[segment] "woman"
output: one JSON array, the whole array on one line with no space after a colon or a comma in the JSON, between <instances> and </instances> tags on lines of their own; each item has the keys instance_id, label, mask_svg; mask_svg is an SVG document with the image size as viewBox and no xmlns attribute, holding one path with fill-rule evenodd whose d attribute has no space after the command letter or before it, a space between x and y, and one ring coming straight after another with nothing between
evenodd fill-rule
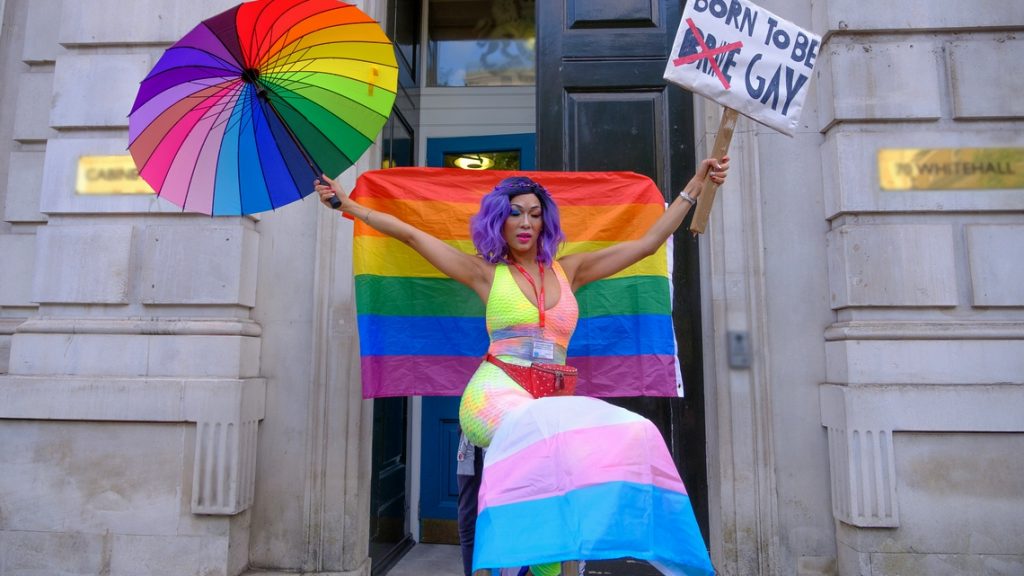
<instances>
[{"instance_id":1,"label":"woman","mask_svg":"<svg viewBox=\"0 0 1024 576\"><path fill-rule=\"evenodd\" d=\"M728 158L703 160L693 178L652 227L639 238L595 251L554 258L564 238L556 205L544 187L526 177L506 178L481 200L480 211L472 218L471 235L478 254L469 255L393 216L366 208L354 201L330 177L314 183L322 202L328 204L336 196L342 209L379 231L406 243L442 272L472 289L486 305L487 328L491 341L487 356L467 385L460 404L460 425L473 445L489 448L480 499L481 507L475 559L476 568L531 564L534 576L558 574L558 561L633 556L647 559L668 574L707 573L711 569L681 481L653 424L632 413L593 399L574 397L535 398L515 380L521 370L504 365L528 366L532 363L563 364L578 314L574 293L587 284L611 276L657 251L678 227L696 201L706 180L722 185L729 166ZM547 434L564 432L568 443L555 450L562 456L523 462L515 459L515 446L539 427ZM688 570L689 552L677 554L669 534L683 532L698 540L696 565L707 564L707 569ZM669 490L669 496L634 490L628 479L656 477ZM514 502L517 493L545 491L550 499L538 498L528 509L484 504ZM610 423L606 436L573 434L582 421ZM544 547L535 542L516 548L512 534L525 530L544 535ZM588 481L570 488L588 494L580 501L564 487L585 476ZM487 468L493 461L495 471L489 484ZM602 474L591 471L597 461Z\"/></svg>"}]
</instances>

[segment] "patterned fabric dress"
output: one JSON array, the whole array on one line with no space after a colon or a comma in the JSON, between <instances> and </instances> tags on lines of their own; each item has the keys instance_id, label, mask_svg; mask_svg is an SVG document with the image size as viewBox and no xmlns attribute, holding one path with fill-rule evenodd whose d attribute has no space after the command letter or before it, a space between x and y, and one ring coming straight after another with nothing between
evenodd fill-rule
<instances>
[{"instance_id":1,"label":"patterned fabric dress","mask_svg":"<svg viewBox=\"0 0 1024 576\"><path fill-rule=\"evenodd\" d=\"M532 565L570 560L592 560L631 557L647 560L667 575L705 576L714 573L683 484L659 431L651 422L634 413L593 398L578 397L533 398L498 367L484 361L466 387L460 406L460 424L471 443L488 448L485 458L475 541L474 569ZM538 338L554 343L553 358L542 361L562 363L579 314L576 301L563 269L553 263L560 289L558 304L546 311L545 327L539 328L537 307L526 298L505 265L498 265L486 307L486 322L491 341L489 352L510 363L529 365L534 343Z\"/></svg>"}]
</instances>

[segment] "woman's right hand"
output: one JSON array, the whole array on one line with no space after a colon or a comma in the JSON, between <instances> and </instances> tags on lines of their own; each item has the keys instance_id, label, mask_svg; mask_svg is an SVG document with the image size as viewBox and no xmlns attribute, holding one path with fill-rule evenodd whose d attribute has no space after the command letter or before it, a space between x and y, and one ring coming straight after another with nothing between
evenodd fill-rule
<instances>
[{"instance_id":1,"label":"woman's right hand","mask_svg":"<svg viewBox=\"0 0 1024 576\"><path fill-rule=\"evenodd\" d=\"M345 203L349 200L349 196L342 188L338 182L322 174L320 178L314 180L314 188L319 196L322 203L326 206L333 209L344 209ZM337 205L332 203L332 199L336 199Z\"/></svg>"}]
</instances>

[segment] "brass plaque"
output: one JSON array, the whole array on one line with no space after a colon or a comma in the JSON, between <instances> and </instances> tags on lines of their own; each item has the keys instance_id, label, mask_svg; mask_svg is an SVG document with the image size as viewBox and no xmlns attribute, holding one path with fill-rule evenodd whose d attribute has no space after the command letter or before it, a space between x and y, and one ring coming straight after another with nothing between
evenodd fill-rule
<instances>
[{"instance_id":1,"label":"brass plaque","mask_svg":"<svg viewBox=\"0 0 1024 576\"><path fill-rule=\"evenodd\" d=\"M76 193L83 195L121 195L154 194L153 190L140 176L131 155L118 155L116 156L83 156L79 158L76 182Z\"/></svg>"},{"instance_id":2,"label":"brass plaque","mask_svg":"<svg viewBox=\"0 0 1024 576\"><path fill-rule=\"evenodd\" d=\"M899 191L910 190L1019 189L1024 189L1024 148L944 148L940 149L880 149L878 153L878 164L880 185L883 190Z\"/></svg>"}]
</instances>

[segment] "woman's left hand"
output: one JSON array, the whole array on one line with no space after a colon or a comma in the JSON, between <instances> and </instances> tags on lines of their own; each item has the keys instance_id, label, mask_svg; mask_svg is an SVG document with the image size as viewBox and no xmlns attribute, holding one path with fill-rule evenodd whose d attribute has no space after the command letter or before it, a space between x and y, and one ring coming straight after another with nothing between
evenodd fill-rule
<instances>
[{"instance_id":1,"label":"woman's left hand","mask_svg":"<svg viewBox=\"0 0 1024 576\"><path fill-rule=\"evenodd\" d=\"M700 164L693 178L698 186L698 190L703 187L704 183L709 180L719 187L725 182L729 166L729 156L725 155L720 161L713 158L704 159Z\"/></svg>"}]
</instances>

